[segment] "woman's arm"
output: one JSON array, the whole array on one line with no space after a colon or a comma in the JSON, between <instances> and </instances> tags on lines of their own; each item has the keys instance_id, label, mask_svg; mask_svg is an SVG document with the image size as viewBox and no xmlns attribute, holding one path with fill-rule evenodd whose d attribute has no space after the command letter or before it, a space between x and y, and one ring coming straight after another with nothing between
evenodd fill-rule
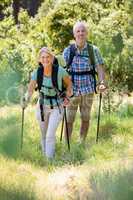
<instances>
[{"instance_id":1,"label":"woman's arm","mask_svg":"<svg viewBox=\"0 0 133 200\"><path fill-rule=\"evenodd\" d=\"M35 80L31 80L28 86L28 93L29 97L31 97L36 87L37 82Z\"/></svg>"},{"instance_id":2,"label":"woman's arm","mask_svg":"<svg viewBox=\"0 0 133 200\"><path fill-rule=\"evenodd\" d=\"M24 97L21 98L21 105L23 109L27 107L27 106L34 91L36 87L36 81L35 80L31 80L28 86L28 89L24 96Z\"/></svg>"}]
</instances>

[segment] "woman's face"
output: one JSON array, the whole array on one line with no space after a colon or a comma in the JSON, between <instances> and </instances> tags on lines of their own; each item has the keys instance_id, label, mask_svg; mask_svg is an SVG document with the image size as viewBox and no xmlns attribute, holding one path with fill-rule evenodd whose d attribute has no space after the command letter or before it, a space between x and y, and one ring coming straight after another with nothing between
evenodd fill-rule
<instances>
[{"instance_id":1,"label":"woman's face","mask_svg":"<svg viewBox=\"0 0 133 200\"><path fill-rule=\"evenodd\" d=\"M39 63L40 62L41 62L43 66L49 67L47 66L52 66L54 57L50 54L45 52L42 52L40 55Z\"/></svg>"}]
</instances>

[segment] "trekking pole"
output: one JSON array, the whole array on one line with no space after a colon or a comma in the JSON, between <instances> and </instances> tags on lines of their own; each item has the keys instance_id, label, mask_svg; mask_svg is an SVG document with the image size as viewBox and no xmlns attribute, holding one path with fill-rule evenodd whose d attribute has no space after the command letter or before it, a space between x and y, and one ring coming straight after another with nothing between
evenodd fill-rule
<instances>
[{"instance_id":1,"label":"trekking pole","mask_svg":"<svg viewBox=\"0 0 133 200\"><path fill-rule=\"evenodd\" d=\"M100 119L101 107L102 93L100 93L99 100L99 106L98 115L97 128L97 132L96 139L96 143L98 143L99 133Z\"/></svg>"},{"instance_id":2,"label":"trekking pole","mask_svg":"<svg viewBox=\"0 0 133 200\"><path fill-rule=\"evenodd\" d=\"M66 128L66 135L68 147L69 152L70 150L70 145L69 138L68 127L67 120L66 107L64 105L64 117Z\"/></svg>"},{"instance_id":3,"label":"trekking pole","mask_svg":"<svg viewBox=\"0 0 133 200\"><path fill-rule=\"evenodd\" d=\"M24 123L24 112L25 108L22 108L22 120L21 133L21 149L22 151L23 143L23 137Z\"/></svg>"},{"instance_id":4,"label":"trekking pole","mask_svg":"<svg viewBox=\"0 0 133 200\"><path fill-rule=\"evenodd\" d=\"M64 126L64 122L65 116L63 114L62 125L61 130L60 141L62 141L63 132Z\"/></svg>"}]
</instances>

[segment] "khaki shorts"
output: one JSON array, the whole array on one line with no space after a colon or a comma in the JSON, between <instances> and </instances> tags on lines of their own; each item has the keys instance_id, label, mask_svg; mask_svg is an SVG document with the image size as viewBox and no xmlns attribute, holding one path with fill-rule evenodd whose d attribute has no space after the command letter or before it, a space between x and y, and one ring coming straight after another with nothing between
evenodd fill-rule
<instances>
[{"instance_id":1,"label":"khaki shorts","mask_svg":"<svg viewBox=\"0 0 133 200\"><path fill-rule=\"evenodd\" d=\"M76 97L73 97L70 101L70 103L67 108L67 119L68 123L73 123L75 119L76 113L78 109L78 106L80 111L80 116L83 121L88 122L90 119L90 114L93 101L93 99L94 93L90 93L90 94L81 95Z\"/></svg>"}]
</instances>

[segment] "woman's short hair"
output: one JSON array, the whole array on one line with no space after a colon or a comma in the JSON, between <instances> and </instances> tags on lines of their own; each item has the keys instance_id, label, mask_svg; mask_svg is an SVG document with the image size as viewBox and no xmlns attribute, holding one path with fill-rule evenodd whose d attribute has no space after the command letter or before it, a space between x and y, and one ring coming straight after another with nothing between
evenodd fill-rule
<instances>
[{"instance_id":1,"label":"woman's short hair","mask_svg":"<svg viewBox=\"0 0 133 200\"><path fill-rule=\"evenodd\" d=\"M54 57L55 56L51 49L47 47L46 48L45 46L41 48L39 52L39 56L44 52L49 54L53 56Z\"/></svg>"}]
</instances>

